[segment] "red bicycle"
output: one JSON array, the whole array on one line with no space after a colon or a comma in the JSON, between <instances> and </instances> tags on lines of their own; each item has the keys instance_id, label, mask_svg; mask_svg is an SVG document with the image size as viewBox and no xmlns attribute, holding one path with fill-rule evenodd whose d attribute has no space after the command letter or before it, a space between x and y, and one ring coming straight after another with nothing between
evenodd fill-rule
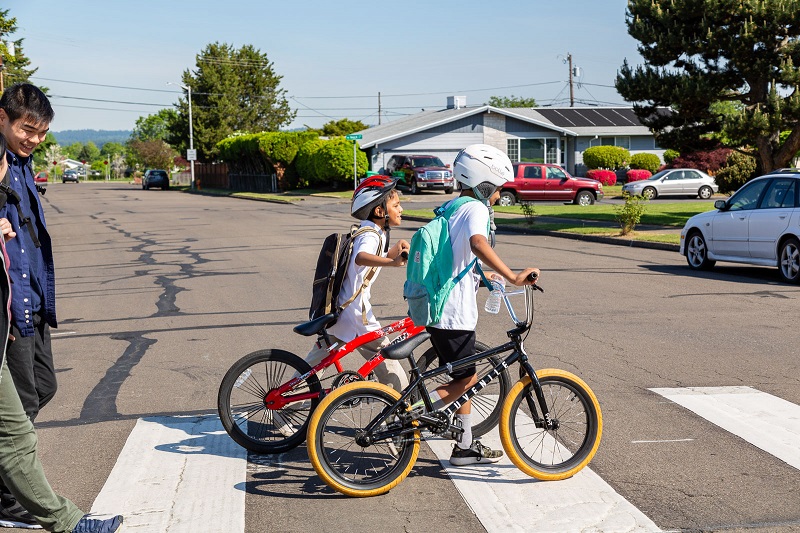
<instances>
[{"instance_id":1,"label":"red bicycle","mask_svg":"<svg viewBox=\"0 0 800 533\"><path fill-rule=\"evenodd\" d=\"M410 318L405 318L382 328L360 336L340 347L335 347L328 356L313 368L302 358L286 350L276 349L259 350L243 357L231 366L221 382L218 397L218 412L225 430L235 442L250 451L262 454L282 453L292 449L304 442L310 416L324 395L336 388L355 381L374 380L373 370L385 360L380 350L356 371L345 370L340 360L364 344L395 333L400 333L391 343L396 343L423 332L425 328L414 324ZM497 425L502 407L501 401L510 389L510 378L505 370L492 385L473 398L473 434L478 437ZM294 331L305 336L315 335L327 341L326 329L335 319L335 315L330 314L294 327ZM431 346L416 362L420 369L438 366L438 355ZM479 380L498 363L489 357L477 366ZM320 379L324 370L333 365L337 373ZM483 343L476 341L476 351L481 352L490 348ZM446 375L439 378L439 383L448 381Z\"/></svg>"}]
</instances>

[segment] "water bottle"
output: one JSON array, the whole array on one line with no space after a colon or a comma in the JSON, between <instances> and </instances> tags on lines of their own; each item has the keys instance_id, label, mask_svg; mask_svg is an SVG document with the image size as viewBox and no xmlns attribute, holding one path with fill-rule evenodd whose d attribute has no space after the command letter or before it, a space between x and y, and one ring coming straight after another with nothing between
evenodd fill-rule
<instances>
[{"instance_id":1,"label":"water bottle","mask_svg":"<svg viewBox=\"0 0 800 533\"><path fill-rule=\"evenodd\" d=\"M492 289L485 305L485 311L492 314L498 314L500 310L505 284L505 279L501 277L501 278L492 280Z\"/></svg>"}]
</instances>

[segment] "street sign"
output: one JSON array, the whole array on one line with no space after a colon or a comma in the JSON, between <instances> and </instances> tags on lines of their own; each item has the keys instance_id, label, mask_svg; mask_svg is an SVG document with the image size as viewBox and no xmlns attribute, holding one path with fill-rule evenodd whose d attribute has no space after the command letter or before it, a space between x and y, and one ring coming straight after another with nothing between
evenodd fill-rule
<instances>
[{"instance_id":1,"label":"street sign","mask_svg":"<svg viewBox=\"0 0 800 533\"><path fill-rule=\"evenodd\" d=\"M357 140L362 139L362 135L360 134L350 134L345 136L346 140Z\"/></svg>"},{"instance_id":2,"label":"street sign","mask_svg":"<svg viewBox=\"0 0 800 533\"><path fill-rule=\"evenodd\" d=\"M187 149L187 161L193 161L197 160L197 150L195 149Z\"/></svg>"}]
</instances>

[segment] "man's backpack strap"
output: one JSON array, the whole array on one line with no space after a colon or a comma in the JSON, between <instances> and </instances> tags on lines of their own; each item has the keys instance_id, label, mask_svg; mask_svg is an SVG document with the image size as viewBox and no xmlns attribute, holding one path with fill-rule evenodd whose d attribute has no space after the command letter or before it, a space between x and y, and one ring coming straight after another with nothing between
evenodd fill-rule
<instances>
[{"instance_id":1,"label":"man's backpack strap","mask_svg":"<svg viewBox=\"0 0 800 533\"><path fill-rule=\"evenodd\" d=\"M0 197L1 207L7 203L15 206L18 214L20 228L25 224L34 244L38 248L42 247L32 222L31 218L25 215L22 210L21 203L21 198L17 192L10 187L10 182L8 170L0 183ZM1 196L5 196L4 200Z\"/></svg>"}]
</instances>

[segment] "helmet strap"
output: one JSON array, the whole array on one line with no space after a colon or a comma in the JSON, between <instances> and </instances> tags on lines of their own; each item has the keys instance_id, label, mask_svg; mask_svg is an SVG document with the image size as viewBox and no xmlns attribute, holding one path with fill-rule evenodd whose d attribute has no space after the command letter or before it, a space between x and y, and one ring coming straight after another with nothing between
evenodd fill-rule
<instances>
[{"instance_id":1,"label":"helmet strap","mask_svg":"<svg viewBox=\"0 0 800 533\"><path fill-rule=\"evenodd\" d=\"M484 203L484 204L487 208L491 209L491 207L490 200L482 195L480 191L479 191L477 187L472 187L471 189L475 197L475 198Z\"/></svg>"}]
</instances>

